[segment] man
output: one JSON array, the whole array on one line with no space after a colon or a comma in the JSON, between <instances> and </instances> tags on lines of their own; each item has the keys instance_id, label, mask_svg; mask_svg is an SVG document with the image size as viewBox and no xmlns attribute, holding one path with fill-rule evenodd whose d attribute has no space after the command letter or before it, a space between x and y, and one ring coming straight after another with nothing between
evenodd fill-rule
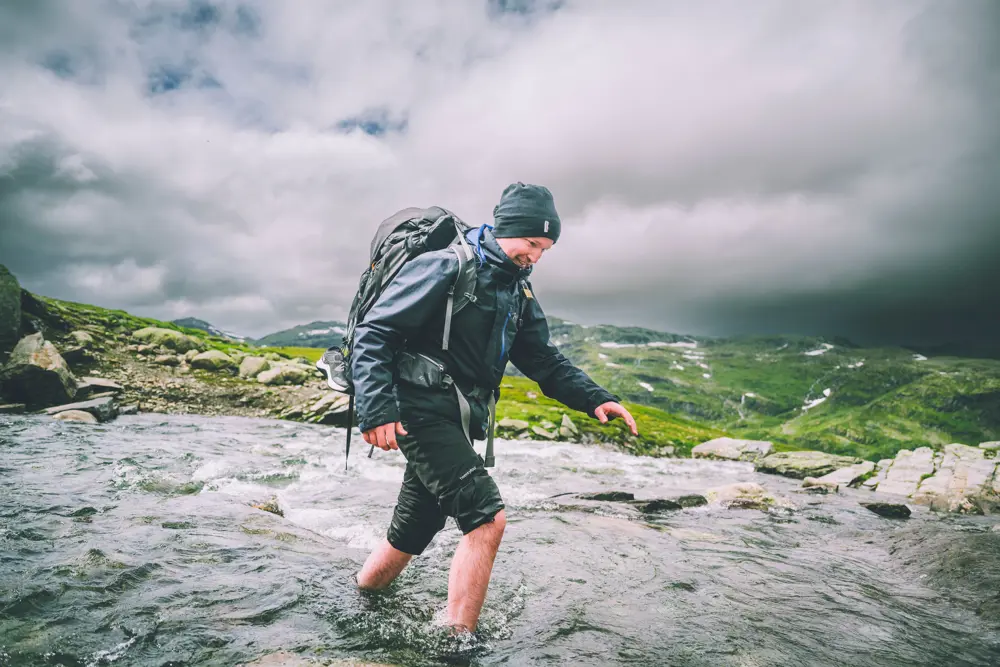
<instances>
[{"instance_id":1,"label":"man","mask_svg":"<svg viewBox=\"0 0 1000 667\"><path fill-rule=\"evenodd\" d=\"M407 461L404 478L386 540L370 555L356 579L360 588L374 591L390 585L414 555L421 554L448 517L453 517L464 535L454 555L449 578L448 623L459 631L474 631L484 602L494 561L505 527L505 507L498 489L470 442L485 437L493 404L508 360L540 386L544 394L604 422L621 416L637 436L635 421L615 397L574 366L550 342L546 319L526 280L533 266L559 239L560 221L550 192L544 187L516 183L507 187L494 211L494 227L484 225L466 235L476 263L476 286L465 307L453 315L451 332L444 332L449 293L461 268L457 254L448 250L428 252L407 262L356 329L352 360L359 427L368 443L384 450L401 449Z\"/></svg>"}]
</instances>

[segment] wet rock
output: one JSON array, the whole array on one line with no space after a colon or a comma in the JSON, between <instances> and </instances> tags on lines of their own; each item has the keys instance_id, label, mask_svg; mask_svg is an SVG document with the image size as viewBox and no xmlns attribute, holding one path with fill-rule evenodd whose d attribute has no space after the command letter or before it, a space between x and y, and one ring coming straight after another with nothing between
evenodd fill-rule
<instances>
[{"instance_id":1,"label":"wet rock","mask_svg":"<svg viewBox=\"0 0 1000 667\"><path fill-rule=\"evenodd\" d=\"M837 491L840 486L854 486L859 483L875 470L876 464L870 461L863 461L858 464L837 470L821 477L807 477L803 482L803 487L826 488L831 491Z\"/></svg>"},{"instance_id":2,"label":"wet rock","mask_svg":"<svg viewBox=\"0 0 1000 667\"><path fill-rule=\"evenodd\" d=\"M603 501L621 502L634 500L634 494L629 492L617 491L600 492L579 494L575 497L586 500Z\"/></svg>"},{"instance_id":3,"label":"wet rock","mask_svg":"<svg viewBox=\"0 0 1000 667\"><path fill-rule=\"evenodd\" d=\"M252 379L256 378L260 373L270 368L270 362L263 357L257 356L247 356L240 362L238 374L241 378Z\"/></svg>"},{"instance_id":4,"label":"wet rock","mask_svg":"<svg viewBox=\"0 0 1000 667\"><path fill-rule=\"evenodd\" d=\"M50 415L55 415L59 413L72 410L79 411L84 411L89 413L96 417L99 422L106 422L112 420L118 415L118 408L113 394L99 395L87 401L73 403L47 408L44 413Z\"/></svg>"},{"instance_id":5,"label":"wet rock","mask_svg":"<svg viewBox=\"0 0 1000 667\"><path fill-rule=\"evenodd\" d=\"M280 364L258 374L256 378L259 383L270 385L282 385L286 384L295 385L303 384L311 375L299 367L286 364Z\"/></svg>"},{"instance_id":6,"label":"wet rock","mask_svg":"<svg viewBox=\"0 0 1000 667\"><path fill-rule=\"evenodd\" d=\"M122 386L108 379L89 376L85 376L79 380L76 398L80 399L100 393L120 393L125 390Z\"/></svg>"},{"instance_id":7,"label":"wet rock","mask_svg":"<svg viewBox=\"0 0 1000 667\"><path fill-rule=\"evenodd\" d=\"M289 652L283 651L262 656L248 663L241 663L236 667L396 667L395 665L350 659L325 659L321 661Z\"/></svg>"},{"instance_id":8,"label":"wet rock","mask_svg":"<svg viewBox=\"0 0 1000 667\"><path fill-rule=\"evenodd\" d=\"M702 506L708 504L708 499L704 496L696 494L682 495L674 500L684 508L688 508Z\"/></svg>"},{"instance_id":9,"label":"wet rock","mask_svg":"<svg viewBox=\"0 0 1000 667\"><path fill-rule=\"evenodd\" d=\"M990 485L998 464L997 460L985 459L985 450L956 443L945 446L943 458L934 475L923 479L912 497L915 503L929 506L934 510L953 512L981 512L981 502L988 500L992 492Z\"/></svg>"},{"instance_id":10,"label":"wet rock","mask_svg":"<svg viewBox=\"0 0 1000 667\"><path fill-rule=\"evenodd\" d=\"M928 447L922 447L912 451L904 450L899 451L887 471L884 480L875 487L880 493L884 493L903 496L910 496L915 493L921 480L933 474L935 469L934 464L934 451Z\"/></svg>"},{"instance_id":11,"label":"wet rock","mask_svg":"<svg viewBox=\"0 0 1000 667\"><path fill-rule=\"evenodd\" d=\"M0 404L0 414L20 414L25 412L27 407L24 403L11 403L9 404Z\"/></svg>"},{"instance_id":12,"label":"wet rock","mask_svg":"<svg viewBox=\"0 0 1000 667\"><path fill-rule=\"evenodd\" d=\"M149 327L135 331L132 335L133 339L149 345L163 347L180 353L184 353L193 350L199 350L203 348L203 344L194 338L176 330L154 327Z\"/></svg>"},{"instance_id":13,"label":"wet rock","mask_svg":"<svg viewBox=\"0 0 1000 667\"><path fill-rule=\"evenodd\" d=\"M265 501L251 504L252 507L284 517L284 514L280 507L276 497L272 497Z\"/></svg>"},{"instance_id":14,"label":"wet rock","mask_svg":"<svg viewBox=\"0 0 1000 667\"><path fill-rule=\"evenodd\" d=\"M579 435L579 430L568 415L564 414L563 413L559 430L559 436L565 439L573 439Z\"/></svg>"},{"instance_id":15,"label":"wet rock","mask_svg":"<svg viewBox=\"0 0 1000 667\"><path fill-rule=\"evenodd\" d=\"M153 360L154 363L165 366L175 367L180 365L180 359L177 355L171 354L165 354L161 355L157 355Z\"/></svg>"},{"instance_id":16,"label":"wet rock","mask_svg":"<svg viewBox=\"0 0 1000 667\"><path fill-rule=\"evenodd\" d=\"M119 410L119 415L122 416L137 414L139 412L139 408L138 404L130 404L121 406Z\"/></svg>"},{"instance_id":17,"label":"wet rock","mask_svg":"<svg viewBox=\"0 0 1000 667\"><path fill-rule=\"evenodd\" d=\"M821 477L839 469L855 465L861 463L861 459L847 456L839 456L817 451L796 451L792 452L780 452L772 454L762 459L757 464L757 471L801 479L808 477Z\"/></svg>"},{"instance_id":18,"label":"wet rock","mask_svg":"<svg viewBox=\"0 0 1000 667\"><path fill-rule=\"evenodd\" d=\"M717 503L726 508L737 509L766 509L776 504L777 499L758 483L747 482L727 485L713 488L708 490L705 495L707 500L712 503Z\"/></svg>"},{"instance_id":19,"label":"wet rock","mask_svg":"<svg viewBox=\"0 0 1000 667\"><path fill-rule=\"evenodd\" d=\"M498 429L508 431L512 433L520 433L530 429L531 425L528 421L509 418L505 418L497 421L496 425Z\"/></svg>"},{"instance_id":20,"label":"wet rock","mask_svg":"<svg viewBox=\"0 0 1000 667\"><path fill-rule=\"evenodd\" d=\"M18 282L5 266L0 265L0 364L5 363L18 342L21 322L21 289Z\"/></svg>"},{"instance_id":21,"label":"wet rock","mask_svg":"<svg viewBox=\"0 0 1000 667\"><path fill-rule=\"evenodd\" d=\"M727 437L720 437L697 445L692 450L692 457L697 458L702 458L745 461L754 461L765 457L773 452L773 444L767 441L744 440Z\"/></svg>"},{"instance_id":22,"label":"wet rock","mask_svg":"<svg viewBox=\"0 0 1000 667\"><path fill-rule=\"evenodd\" d=\"M193 357L189 362L190 366L193 368L212 371L237 370L237 365L232 358L219 350L210 350L201 353Z\"/></svg>"},{"instance_id":23,"label":"wet rock","mask_svg":"<svg viewBox=\"0 0 1000 667\"><path fill-rule=\"evenodd\" d=\"M4 397L13 402L25 403L30 406L42 406L51 405L71 400L76 396L77 384L66 363L57 350L50 342L44 340L40 332L22 338L11 353L8 362L0 371L0 391Z\"/></svg>"},{"instance_id":24,"label":"wet rock","mask_svg":"<svg viewBox=\"0 0 1000 667\"><path fill-rule=\"evenodd\" d=\"M302 410L302 417L307 421L328 425L341 426L346 426L350 416L350 396L340 392L330 391L308 407Z\"/></svg>"},{"instance_id":25,"label":"wet rock","mask_svg":"<svg viewBox=\"0 0 1000 667\"><path fill-rule=\"evenodd\" d=\"M807 477L803 480L802 487L814 493L836 493L839 489L839 484L835 482L825 481L826 477L821 478Z\"/></svg>"},{"instance_id":26,"label":"wet rock","mask_svg":"<svg viewBox=\"0 0 1000 667\"><path fill-rule=\"evenodd\" d=\"M60 412L53 415L53 418L58 420L94 424L100 423L94 415L89 412L74 409Z\"/></svg>"},{"instance_id":27,"label":"wet rock","mask_svg":"<svg viewBox=\"0 0 1000 667\"><path fill-rule=\"evenodd\" d=\"M888 503L882 502L862 502L861 505L870 511L881 516L888 518L905 519L911 517L911 511L909 507L903 504Z\"/></svg>"},{"instance_id":28,"label":"wet rock","mask_svg":"<svg viewBox=\"0 0 1000 667\"><path fill-rule=\"evenodd\" d=\"M676 501L668 499L651 499L649 500L637 500L630 503L642 513L656 513L664 511L670 511L679 510L684 507Z\"/></svg>"}]
</instances>

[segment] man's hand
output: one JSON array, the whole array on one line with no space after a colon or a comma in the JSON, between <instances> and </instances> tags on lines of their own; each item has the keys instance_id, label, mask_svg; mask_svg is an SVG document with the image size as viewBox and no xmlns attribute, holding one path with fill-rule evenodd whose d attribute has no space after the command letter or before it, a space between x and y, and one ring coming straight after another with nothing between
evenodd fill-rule
<instances>
[{"instance_id":1,"label":"man's hand","mask_svg":"<svg viewBox=\"0 0 1000 667\"><path fill-rule=\"evenodd\" d=\"M625 407L616 402L606 402L595 409L594 413L598 420L603 424L617 416L623 418L630 429L632 434L637 436L638 432L635 420Z\"/></svg>"},{"instance_id":2,"label":"man's hand","mask_svg":"<svg viewBox=\"0 0 1000 667\"><path fill-rule=\"evenodd\" d=\"M363 433L363 438L368 444L376 446L385 451L392 449L398 450L396 435L404 436L408 434L400 422L384 424L368 430Z\"/></svg>"}]
</instances>

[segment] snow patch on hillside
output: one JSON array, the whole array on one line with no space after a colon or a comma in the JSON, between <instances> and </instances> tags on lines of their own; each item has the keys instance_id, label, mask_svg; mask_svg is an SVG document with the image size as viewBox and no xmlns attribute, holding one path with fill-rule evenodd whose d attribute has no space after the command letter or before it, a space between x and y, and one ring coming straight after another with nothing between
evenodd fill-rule
<instances>
[{"instance_id":1,"label":"snow patch on hillside","mask_svg":"<svg viewBox=\"0 0 1000 667\"><path fill-rule=\"evenodd\" d=\"M817 356L825 354L829 350L834 348L833 344L823 343L821 348L802 353L807 356Z\"/></svg>"},{"instance_id":2,"label":"snow patch on hillside","mask_svg":"<svg viewBox=\"0 0 1000 667\"><path fill-rule=\"evenodd\" d=\"M639 386L645 389L650 392L654 392L654 387L648 383L644 382L638 382Z\"/></svg>"}]
</instances>

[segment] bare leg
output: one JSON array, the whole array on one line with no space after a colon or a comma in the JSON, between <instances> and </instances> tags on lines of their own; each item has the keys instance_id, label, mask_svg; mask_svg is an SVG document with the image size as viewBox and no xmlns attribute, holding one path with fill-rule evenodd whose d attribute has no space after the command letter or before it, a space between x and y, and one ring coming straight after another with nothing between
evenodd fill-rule
<instances>
[{"instance_id":1,"label":"bare leg","mask_svg":"<svg viewBox=\"0 0 1000 667\"><path fill-rule=\"evenodd\" d=\"M412 555L398 550L391 546L386 539L368 557L362 569L357 576L358 587L364 590L380 590L389 585L402 571L411 560Z\"/></svg>"},{"instance_id":2,"label":"bare leg","mask_svg":"<svg viewBox=\"0 0 1000 667\"><path fill-rule=\"evenodd\" d=\"M452 627L475 631L485 599L496 554L500 544L506 524L505 511L502 510L496 514L493 522L482 525L461 538L453 559L449 579L448 622Z\"/></svg>"}]
</instances>

